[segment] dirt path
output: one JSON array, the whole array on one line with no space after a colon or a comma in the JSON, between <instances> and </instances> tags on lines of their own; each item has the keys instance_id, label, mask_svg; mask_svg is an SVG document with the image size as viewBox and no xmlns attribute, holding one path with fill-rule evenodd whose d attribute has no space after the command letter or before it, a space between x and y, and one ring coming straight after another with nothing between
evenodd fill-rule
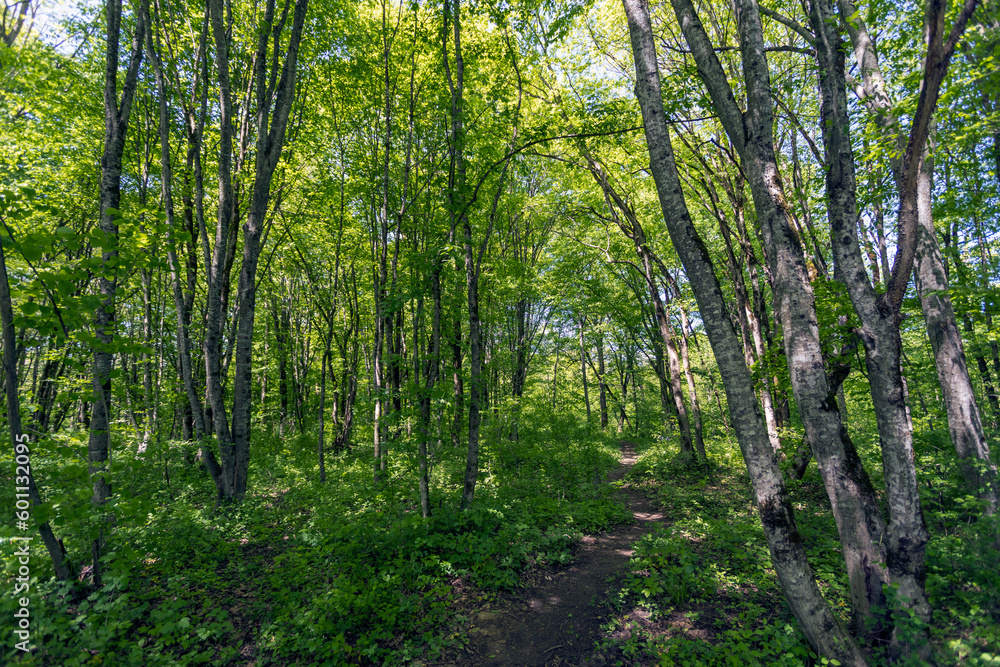
<instances>
[{"instance_id":1,"label":"dirt path","mask_svg":"<svg viewBox=\"0 0 1000 667\"><path fill-rule=\"evenodd\" d=\"M514 667L574 665L588 665L605 614L603 604L608 592L608 580L624 570L632 554L631 546L663 518L651 501L636 491L621 489L622 494L635 519L633 524L619 526L604 534L584 537L572 565L561 570L540 574L534 585L511 596L502 598L484 610L480 610L472 620L468 653L455 664L466 666L493 666ZM633 443L622 441L622 466L608 476L613 481L623 478L637 459Z\"/></svg>"}]
</instances>

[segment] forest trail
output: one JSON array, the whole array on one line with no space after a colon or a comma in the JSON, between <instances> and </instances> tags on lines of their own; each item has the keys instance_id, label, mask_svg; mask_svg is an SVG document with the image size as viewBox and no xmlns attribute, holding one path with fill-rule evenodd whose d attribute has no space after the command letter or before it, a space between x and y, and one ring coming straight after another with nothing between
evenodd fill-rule
<instances>
[{"instance_id":1,"label":"forest trail","mask_svg":"<svg viewBox=\"0 0 1000 667\"><path fill-rule=\"evenodd\" d=\"M585 536L577 550L573 564L560 570L537 573L530 587L499 599L473 616L468 652L454 664L470 667L477 666L508 667L590 665L600 627L608 612L604 604L609 591L609 579L624 571L632 554L631 546L663 519L654 502L635 490L624 488L619 491L634 516L634 523L617 526L603 534ZM609 475L609 481L622 480L637 460L634 443L621 441L621 466Z\"/></svg>"}]
</instances>

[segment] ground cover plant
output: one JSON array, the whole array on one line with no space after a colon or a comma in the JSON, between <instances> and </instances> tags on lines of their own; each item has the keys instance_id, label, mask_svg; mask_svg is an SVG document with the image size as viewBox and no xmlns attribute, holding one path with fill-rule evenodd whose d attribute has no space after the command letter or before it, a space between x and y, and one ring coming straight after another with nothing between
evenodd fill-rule
<instances>
[{"instance_id":1,"label":"ground cover plant","mask_svg":"<svg viewBox=\"0 0 1000 667\"><path fill-rule=\"evenodd\" d=\"M535 433L497 453L494 480L484 484L480 504L469 512L443 508L460 487L446 480L461 473L456 464L437 471L442 508L430 521L420 518L404 451L377 493L368 485L370 451L331 458L328 473L337 484L316 485L312 438L302 437L283 444L261 443L268 470L239 508L216 508L202 471L183 464L184 448L164 446L114 467L115 481L132 487L135 498L124 494L112 547L104 557L106 583L100 590L36 577L35 621L42 629L38 652L22 657L11 647L4 658L31 664L236 664L258 661L262 664L402 664L412 659L433 660L462 645L454 605L464 597L489 595L516 587L524 570L569 562L580 531L596 531L624 518L624 510L608 485L594 486L593 473L603 476L618 463L613 442L564 419L559 425L562 453L540 466ZM56 525L70 534L85 527L89 501L86 476L54 509ZM164 466L149 466L150 459L181 459L167 486ZM5 596L4 617L12 620L16 601ZM17 558L5 559L6 571L13 581ZM574 479L565 469L588 472ZM503 455L519 462L503 464Z\"/></svg>"},{"instance_id":2,"label":"ground cover plant","mask_svg":"<svg viewBox=\"0 0 1000 667\"><path fill-rule=\"evenodd\" d=\"M700 471L678 464L675 444L650 442L629 476L631 486L653 496L663 509L663 523L637 543L627 571L618 579L599 651L611 664L708 665L809 665L823 662L809 647L783 599L768 554L744 467L733 456L724 454ZM995 630L998 619L995 576L998 555L989 522L975 522L979 507L976 499L963 491L953 459L939 446L920 447L928 519L937 530L928 547L928 589L935 611L930 627L909 615L889 595L889 605L878 613L890 615L916 641L929 641L933 652L925 660L911 660L912 664L995 664L999 647ZM814 470L790 487L790 497L823 594L846 624L850 619L848 587L828 499ZM872 647L879 664L889 658L884 647ZM733 446L719 442L720 453ZM868 448L868 456L878 456L874 448ZM927 431L930 441L941 436Z\"/></svg>"}]
</instances>

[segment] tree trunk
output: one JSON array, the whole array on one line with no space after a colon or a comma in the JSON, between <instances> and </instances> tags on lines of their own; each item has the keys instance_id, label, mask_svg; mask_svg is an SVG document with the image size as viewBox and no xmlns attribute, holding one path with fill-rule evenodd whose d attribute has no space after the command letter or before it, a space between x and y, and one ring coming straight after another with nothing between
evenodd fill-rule
<instances>
[{"instance_id":1,"label":"tree trunk","mask_svg":"<svg viewBox=\"0 0 1000 667\"><path fill-rule=\"evenodd\" d=\"M814 30L823 40L816 53L820 61L824 137L828 163L827 180L834 253L854 307L862 322L860 335L865 346L873 402L882 442L882 454L890 514L887 561L890 575L905 606L926 622L931 612L924 593L924 553L929 537L922 513L916 479L911 425L906 412L905 390L900 369L901 342L899 335L900 310L912 270L920 236L920 174L933 113L952 53L977 2L964 4L948 37L944 35L945 3L928 4L926 18L927 51L920 94L908 138L896 129L874 49L862 21L848 21L850 34L863 69L865 101L876 112L886 134L894 133L897 146L905 146L901 161L893 165L899 199L897 252L884 295L876 295L864 270L857 234L856 181L847 110L843 51L838 49L840 38L829 22L836 20L830 0L815 0L810 15ZM841 12L853 9L848 0L840 0ZM897 640L896 650L904 649Z\"/></svg>"},{"instance_id":2,"label":"tree trunk","mask_svg":"<svg viewBox=\"0 0 1000 667\"><path fill-rule=\"evenodd\" d=\"M431 515L431 504L429 492L429 464L428 447L432 439L431 428L431 399L433 390L438 378L440 367L442 304L442 293L440 277L444 262L443 251L438 251L431 272L430 281L433 306L430 346L424 365L424 385L420 397L420 418L418 447L419 485L419 496L422 515L425 519ZM422 318L422 312L418 317Z\"/></svg>"},{"instance_id":3,"label":"tree trunk","mask_svg":"<svg viewBox=\"0 0 1000 667\"><path fill-rule=\"evenodd\" d=\"M862 325L859 333L865 346L872 397L882 443L882 455L890 515L886 561L892 579L904 604L921 618L928 619L930 612L923 589L925 548L928 538L917 489L911 426L908 420L900 365L899 310L912 268L917 238L917 174L929 123L943 74L938 56L931 54L918 107L897 182L900 194L899 227L899 246L885 295L876 295L864 269L858 237L854 161L848 129L843 53L839 48L839 36L828 22L835 19L829 1L819 0L813 3L810 15L816 33L824 38L817 52L820 61L829 208L835 260Z\"/></svg>"},{"instance_id":4,"label":"tree trunk","mask_svg":"<svg viewBox=\"0 0 1000 667\"><path fill-rule=\"evenodd\" d=\"M579 334L580 356L580 365L583 390L585 407L586 407L587 423L590 424L591 414L591 407L589 395L586 367L586 349L584 343L584 329L586 320L586 316L582 314L579 317Z\"/></svg>"},{"instance_id":5,"label":"tree trunk","mask_svg":"<svg viewBox=\"0 0 1000 667\"><path fill-rule=\"evenodd\" d=\"M461 436L461 429L464 419L464 393L463 370L463 353L461 345L462 333L462 322L458 316L453 321L452 352L453 398L454 409L451 430L451 436L452 446L457 448L460 444Z\"/></svg>"},{"instance_id":6,"label":"tree trunk","mask_svg":"<svg viewBox=\"0 0 1000 667\"><path fill-rule=\"evenodd\" d=\"M521 411L521 401L527 377L528 346L527 329L528 303L526 299L520 299L515 305L515 337L512 350L514 365L512 373L512 396L514 403L510 436L510 440L515 442L519 440L519 428Z\"/></svg>"},{"instance_id":7,"label":"tree trunk","mask_svg":"<svg viewBox=\"0 0 1000 667\"><path fill-rule=\"evenodd\" d=\"M931 198L933 174L933 163L928 154L918 177L918 244L914 265L914 277L935 359L939 383L942 390L950 434L959 459L959 465L968 486L985 504L985 514L992 515L997 509L998 500L997 469L991 460L989 446L982 426L980 414L966 364L964 348L949 294L949 288L931 214Z\"/></svg>"},{"instance_id":8,"label":"tree trunk","mask_svg":"<svg viewBox=\"0 0 1000 667\"><path fill-rule=\"evenodd\" d=\"M692 419L694 426L695 447L699 457L703 461L707 459L704 441L702 420L700 407L698 401L694 377L690 361L688 339L689 324L686 310L682 305L680 309L681 319L681 360L687 384L691 405Z\"/></svg>"},{"instance_id":9,"label":"tree trunk","mask_svg":"<svg viewBox=\"0 0 1000 667\"><path fill-rule=\"evenodd\" d=\"M892 160L893 173L900 195L900 214L909 220L900 219L900 258L913 260L913 273L935 359L938 377L944 398L950 433L960 461L960 467L969 486L987 505L987 512L991 514L996 510L998 489L996 468L990 461L989 448L985 438L968 371L957 321L951 304L946 271L937 241L931 210L931 198L933 170L928 139L939 88L946 72L952 50L972 9L965 7L949 37L950 49L943 39L944 12L940 9L927 27L929 38L924 84L921 90L921 103L909 139L902 133L886 92L876 52L863 21L851 21L850 32L857 57L864 62L863 101L874 114L881 131L906 151L904 158ZM907 277L892 274L889 284L893 302L901 301ZM841 0L841 13L852 10L849 1Z\"/></svg>"},{"instance_id":10,"label":"tree trunk","mask_svg":"<svg viewBox=\"0 0 1000 667\"><path fill-rule=\"evenodd\" d=\"M602 430L606 430L608 422L607 385L605 377L606 369L605 370L604 338L603 331L599 331L597 339L597 347L600 399L601 426Z\"/></svg>"},{"instance_id":11,"label":"tree trunk","mask_svg":"<svg viewBox=\"0 0 1000 667\"><path fill-rule=\"evenodd\" d=\"M818 653L847 665L865 665L865 659L850 634L841 626L820 594L798 533L777 462L758 409L751 377L744 360L741 346L727 314L723 297L709 255L688 213L666 123L654 44L647 6L643 0L624 0L636 69L636 93L642 112L650 164L663 214L674 246L680 257L691 285L726 387L729 408L748 470L776 572L787 600L805 635Z\"/></svg>"},{"instance_id":12,"label":"tree trunk","mask_svg":"<svg viewBox=\"0 0 1000 667\"><path fill-rule=\"evenodd\" d=\"M275 346L277 350L278 364L279 421L278 432L279 437L284 437L288 419L289 399L288 376L289 341L290 318L287 306L278 299L274 304L272 310L272 317L274 325L275 339Z\"/></svg>"},{"instance_id":13,"label":"tree trunk","mask_svg":"<svg viewBox=\"0 0 1000 667\"><path fill-rule=\"evenodd\" d=\"M556 409L558 380L558 365L559 357L558 340L555 344L552 377L552 390L551 407L553 411Z\"/></svg>"},{"instance_id":14,"label":"tree trunk","mask_svg":"<svg viewBox=\"0 0 1000 667\"><path fill-rule=\"evenodd\" d=\"M34 479L28 442L29 436L23 432L21 423L17 358L14 330L14 321L8 275L2 241L0 243L0 325L2 332L4 384L9 432L16 465L13 478L17 500L26 497L33 508L43 504ZM61 545L55 536L49 523L45 521L37 526L52 561L56 578L61 581L67 581L71 575L71 568L64 555ZM17 520L31 526L33 522L28 512L19 509L15 513ZM15 536L12 541L31 539Z\"/></svg>"},{"instance_id":15,"label":"tree trunk","mask_svg":"<svg viewBox=\"0 0 1000 667\"><path fill-rule=\"evenodd\" d=\"M769 73L764 55L762 26L756 4L748 0L737 0L736 9L748 109L745 115L739 110L727 79L689 0L673 0L675 12L697 61L700 74L719 112L722 123L743 161L761 225L772 273L776 315L781 321L793 393L828 494L840 534L850 585L856 627L871 614L871 607L881 602L884 560L880 546L884 526L869 478L860 461L849 455L853 449L825 373L814 298L802 250L783 191L773 144L773 113Z\"/></svg>"},{"instance_id":16,"label":"tree trunk","mask_svg":"<svg viewBox=\"0 0 1000 667\"><path fill-rule=\"evenodd\" d=\"M248 481L252 370L252 338L256 307L257 269L266 219L270 206L271 184L284 144L287 124L294 99L297 59L308 0L296 0L286 54L282 60L277 46L286 23L289 6L285 5L280 17L274 17L275 1L268 0L263 17L263 23L271 29L259 29L253 69L253 87L256 94L256 114L257 136L254 174L249 208L243 228L243 251L237 288L238 304L235 323L235 362L231 432L227 423L221 364L222 316L228 297L229 283L228 276L235 244L236 198L233 191L232 172L232 111L229 52L232 36L225 28L228 22L222 0L210 0L209 6L215 43L220 100L219 220L209 282L205 347L208 388L221 457L221 474L216 482L220 500L240 501L245 497ZM268 58L271 41L276 46Z\"/></svg>"},{"instance_id":17,"label":"tree trunk","mask_svg":"<svg viewBox=\"0 0 1000 667\"><path fill-rule=\"evenodd\" d=\"M754 249L745 233L743 182L740 177L735 185L727 175L720 179L734 211L738 232L737 241L740 247L739 255L750 273L753 296L748 293L742 267L734 247L732 230L720 203L718 193L711 179L707 177L699 180L709 197L710 208L717 221L725 243L727 263L737 301L735 317L739 325L747 367L756 362L761 366L761 379L758 390L770 441L776 452L781 450L778 420L772 390L772 375L770 371L762 321L766 323L767 315L757 270L758 263ZM698 157L707 175L722 173L685 141L692 153Z\"/></svg>"},{"instance_id":18,"label":"tree trunk","mask_svg":"<svg viewBox=\"0 0 1000 667\"><path fill-rule=\"evenodd\" d=\"M663 338L667 364L667 373L672 397L677 416L681 440L680 445L680 455L683 460L692 460L695 455L690 425L684 398L681 377L681 366L679 354L674 339L674 332L666 318L665 311L660 303L660 311L657 315L658 319L662 316L663 322L660 326L661 334Z\"/></svg>"},{"instance_id":19,"label":"tree trunk","mask_svg":"<svg viewBox=\"0 0 1000 667\"><path fill-rule=\"evenodd\" d=\"M143 49L144 31L142 15L138 19L132 41L128 67L119 102L117 87L119 60L119 47L122 7L121 0L113 0L106 5L107 49L104 95L105 132L101 168L100 197L100 230L109 239L102 252L102 265L97 285L102 304L95 310L94 331L98 344L94 349L93 374L93 408L88 446L89 471L93 480L93 503L98 506L105 504L111 494L111 487L105 475L110 453L110 434L112 393L111 376L114 356L113 352L118 252L118 227L121 186L122 157ZM103 540L103 528L99 528L98 535L92 542L93 583L96 588L101 584L100 556Z\"/></svg>"},{"instance_id":20,"label":"tree trunk","mask_svg":"<svg viewBox=\"0 0 1000 667\"><path fill-rule=\"evenodd\" d=\"M668 437L672 436L674 429L673 417L675 413L672 394L668 380L668 371L665 360L662 342L656 337L651 340L654 353L654 370L658 380L660 401L661 415L665 428L665 432Z\"/></svg>"},{"instance_id":21,"label":"tree trunk","mask_svg":"<svg viewBox=\"0 0 1000 667\"><path fill-rule=\"evenodd\" d=\"M998 395L985 357L975 340L975 331L972 319L967 313L963 313L963 319L964 329L973 343L972 346L973 355L977 363L977 367L989 402L991 406L994 419L994 427L1000 419L1000 395Z\"/></svg>"}]
</instances>

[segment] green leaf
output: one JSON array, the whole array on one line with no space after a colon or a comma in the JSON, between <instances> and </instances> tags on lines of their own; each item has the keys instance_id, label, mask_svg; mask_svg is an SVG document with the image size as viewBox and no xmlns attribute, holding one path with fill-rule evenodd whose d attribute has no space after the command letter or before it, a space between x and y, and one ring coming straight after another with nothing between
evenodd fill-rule
<instances>
[{"instance_id":1,"label":"green leaf","mask_svg":"<svg viewBox=\"0 0 1000 667\"><path fill-rule=\"evenodd\" d=\"M40 260L45 249L40 244L28 243L22 243L17 247L26 261L31 262L36 262Z\"/></svg>"}]
</instances>

